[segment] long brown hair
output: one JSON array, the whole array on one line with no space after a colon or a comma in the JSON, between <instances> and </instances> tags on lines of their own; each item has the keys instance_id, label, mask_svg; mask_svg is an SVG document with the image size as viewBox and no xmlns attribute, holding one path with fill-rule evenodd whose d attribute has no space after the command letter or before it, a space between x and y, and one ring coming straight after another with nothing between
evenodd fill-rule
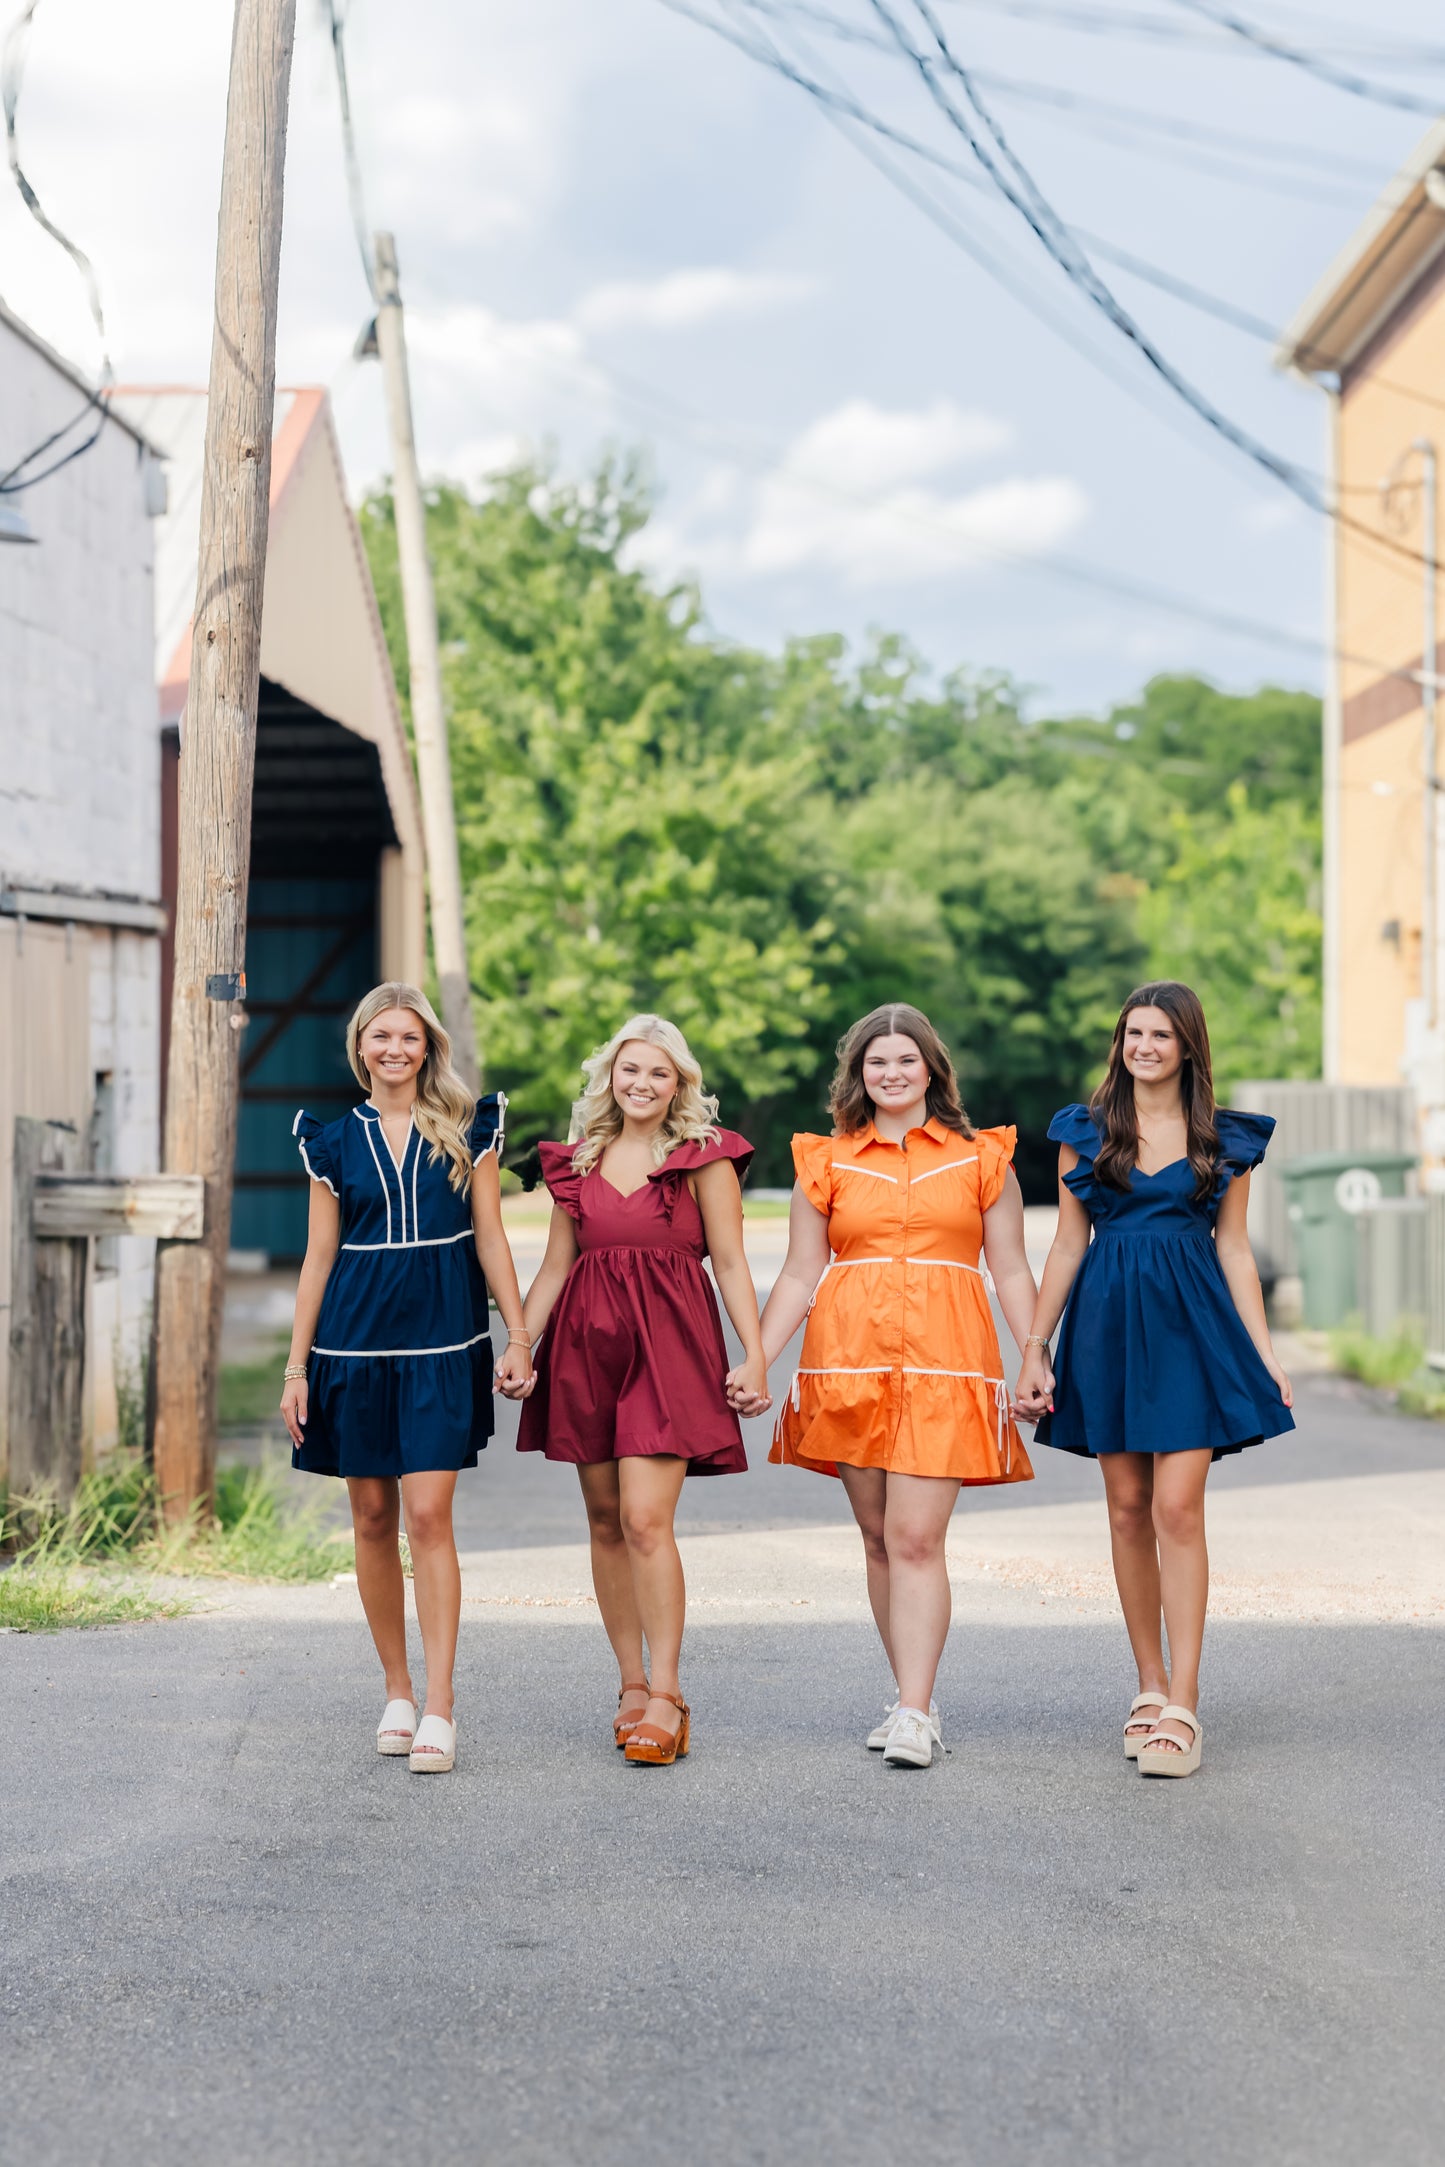
<instances>
[{"instance_id":1,"label":"long brown hair","mask_svg":"<svg viewBox=\"0 0 1445 2167\"><path fill-rule=\"evenodd\" d=\"M898 1003L877 1007L853 1025L838 1044L838 1066L831 1085L829 1104L836 1134L847 1135L864 1130L875 1112L863 1082L863 1064L869 1045L878 1038L901 1034L915 1041L930 1075L926 1102L928 1115L967 1139L977 1133L963 1106L950 1051L929 1019L910 1004Z\"/></svg>"},{"instance_id":2,"label":"long brown hair","mask_svg":"<svg viewBox=\"0 0 1445 2167\"><path fill-rule=\"evenodd\" d=\"M1208 1031L1202 1005L1192 989L1177 981L1156 981L1137 987L1123 1005L1114 1031L1105 1078L1090 1098L1089 1106L1104 1139L1094 1163L1095 1176L1109 1186L1127 1191L1138 1156L1138 1130L1134 1080L1123 1061L1124 1035L1130 1015L1139 1009L1156 1008L1169 1017L1180 1043L1183 1057L1179 1077L1180 1100L1186 1124L1187 1156L1195 1177L1195 1197L1202 1201L1211 1194L1218 1175L1219 1145Z\"/></svg>"}]
</instances>

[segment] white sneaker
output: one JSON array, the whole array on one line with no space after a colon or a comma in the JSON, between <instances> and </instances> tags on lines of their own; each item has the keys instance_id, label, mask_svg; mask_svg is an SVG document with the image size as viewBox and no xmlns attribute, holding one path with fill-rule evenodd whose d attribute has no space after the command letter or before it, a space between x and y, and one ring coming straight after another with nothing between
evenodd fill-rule
<instances>
[{"instance_id":1,"label":"white sneaker","mask_svg":"<svg viewBox=\"0 0 1445 2167\"><path fill-rule=\"evenodd\" d=\"M883 1720L868 1736L866 1743L868 1751L884 1751L893 1720L898 1711L899 1703L897 1699L885 1709ZM936 1702L930 1701L929 1720L936 1744L942 1748L941 1726Z\"/></svg>"},{"instance_id":2,"label":"white sneaker","mask_svg":"<svg viewBox=\"0 0 1445 2167\"><path fill-rule=\"evenodd\" d=\"M926 1768L931 1765L936 1736L931 1716L915 1708L900 1706L894 1716L883 1749L884 1765Z\"/></svg>"}]
</instances>

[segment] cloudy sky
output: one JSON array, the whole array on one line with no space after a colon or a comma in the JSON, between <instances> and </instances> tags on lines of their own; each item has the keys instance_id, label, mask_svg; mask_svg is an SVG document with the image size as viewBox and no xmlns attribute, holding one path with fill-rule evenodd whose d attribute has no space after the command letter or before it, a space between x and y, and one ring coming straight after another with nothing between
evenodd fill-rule
<instances>
[{"instance_id":1,"label":"cloudy sky","mask_svg":"<svg viewBox=\"0 0 1445 2167\"><path fill-rule=\"evenodd\" d=\"M608 442L647 448L658 508L642 550L662 572L696 575L721 632L770 645L795 632L905 630L937 667L1005 668L1031 688L1035 708L1100 707L1163 668L1201 668L1229 685L1319 681L1319 661L1117 591L1140 583L1211 615L1319 635L1324 557L1319 521L1192 418L1049 265L1018 217L963 180L901 157L902 174L961 234L950 240L793 85L654 0L351 0L347 40L369 219L398 236L423 464L474 483L522 448L550 444L564 470L581 473ZM932 0L1014 146L1067 221L1277 325L1287 318L1429 121L1337 92L1203 24L1190 0ZM20 112L21 155L47 207L95 259L121 382L204 382L230 14L222 0L40 0ZM348 212L331 56L316 0L298 0L279 351L282 380L329 384L356 493L387 467L379 375L348 357L368 305ZM760 46L773 39L819 81L967 167L971 154L888 39L883 12L920 19L904 0L685 0ZM1168 354L1229 416L1306 469L1322 467L1323 401L1272 371L1269 346L1101 263L1121 298ZM1250 0L1251 18L1340 66L1445 102L1445 34L1427 0L1334 0L1333 12ZM0 293L87 368L99 351L73 269L0 188Z\"/></svg>"}]
</instances>

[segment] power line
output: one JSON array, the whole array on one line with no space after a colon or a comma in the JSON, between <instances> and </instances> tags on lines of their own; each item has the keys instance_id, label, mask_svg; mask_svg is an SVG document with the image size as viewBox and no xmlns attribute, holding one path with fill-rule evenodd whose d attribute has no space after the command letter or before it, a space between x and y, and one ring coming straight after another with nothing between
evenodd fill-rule
<instances>
[{"instance_id":1,"label":"power line","mask_svg":"<svg viewBox=\"0 0 1445 2167\"><path fill-rule=\"evenodd\" d=\"M1200 17L1270 57L1294 67L1347 94L1397 109L1440 117L1440 99L1424 99L1343 70L1316 54L1288 43L1243 18L1209 5L1206 0L1172 0L1172 4Z\"/></svg>"},{"instance_id":2,"label":"power line","mask_svg":"<svg viewBox=\"0 0 1445 2167\"><path fill-rule=\"evenodd\" d=\"M1100 278L1006 138L979 95L969 71L955 55L927 0L912 0L950 74L961 84L965 98L991 142L992 149L944 89L927 54L917 51L886 0L869 0L871 7L918 70L937 107L965 140L1001 195L1012 205L1071 283L1133 345L1156 375L1204 422L1234 448L1317 511L1325 508L1303 471L1268 448L1222 412L1169 362Z\"/></svg>"},{"instance_id":3,"label":"power line","mask_svg":"<svg viewBox=\"0 0 1445 2167\"><path fill-rule=\"evenodd\" d=\"M16 121L31 26L41 0L29 0L7 30L0 62L0 99L3 103L8 163L22 201L45 233L67 253L82 277L91 314L100 339L102 361L100 383L77 412L0 475L0 494L17 494L45 480L85 454L98 441L107 420L103 394L113 379L104 314L97 278L90 258L50 219L20 162ZM91 434L39 471L26 471L84 422L93 411L97 417Z\"/></svg>"},{"instance_id":4,"label":"power line","mask_svg":"<svg viewBox=\"0 0 1445 2167\"><path fill-rule=\"evenodd\" d=\"M343 147L350 213L369 295L374 303L377 298L369 227L366 219L362 183L351 108L344 44L345 10L334 0L323 0L332 47L342 125Z\"/></svg>"}]
</instances>

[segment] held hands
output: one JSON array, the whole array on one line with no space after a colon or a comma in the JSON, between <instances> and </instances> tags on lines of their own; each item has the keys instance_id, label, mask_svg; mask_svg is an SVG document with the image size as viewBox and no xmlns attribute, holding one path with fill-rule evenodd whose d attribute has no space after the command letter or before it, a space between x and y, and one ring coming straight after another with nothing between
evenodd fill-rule
<instances>
[{"instance_id":1,"label":"held hands","mask_svg":"<svg viewBox=\"0 0 1445 2167\"><path fill-rule=\"evenodd\" d=\"M496 1390L510 1400L521 1400L530 1396L536 1385L536 1374L532 1360L530 1344L517 1340L510 1340L495 1367Z\"/></svg>"},{"instance_id":2,"label":"held hands","mask_svg":"<svg viewBox=\"0 0 1445 2167\"><path fill-rule=\"evenodd\" d=\"M299 1448L304 1444L304 1430L308 1415L308 1382L304 1378L286 1380L280 1403L281 1416L294 1445Z\"/></svg>"},{"instance_id":3,"label":"held hands","mask_svg":"<svg viewBox=\"0 0 1445 2167\"><path fill-rule=\"evenodd\" d=\"M766 1366L760 1356L745 1361L727 1373L724 1386L728 1403L739 1416L756 1417L771 1410L772 1399L768 1390Z\"/></svg>"},{"instance_id":4,"label":"held hands","mask_svg":"<svg viewBox=\"0 0 1445 2167\"><path fill-rule=\"evenodd\" d=\"M1054 1373L1046 1350L1031 1345L1026 1349L1016 1386L1014 1412L1017 1418L1036 1424L1045 1413L1053 1411Z\"/></svg>"}]
</instances>

